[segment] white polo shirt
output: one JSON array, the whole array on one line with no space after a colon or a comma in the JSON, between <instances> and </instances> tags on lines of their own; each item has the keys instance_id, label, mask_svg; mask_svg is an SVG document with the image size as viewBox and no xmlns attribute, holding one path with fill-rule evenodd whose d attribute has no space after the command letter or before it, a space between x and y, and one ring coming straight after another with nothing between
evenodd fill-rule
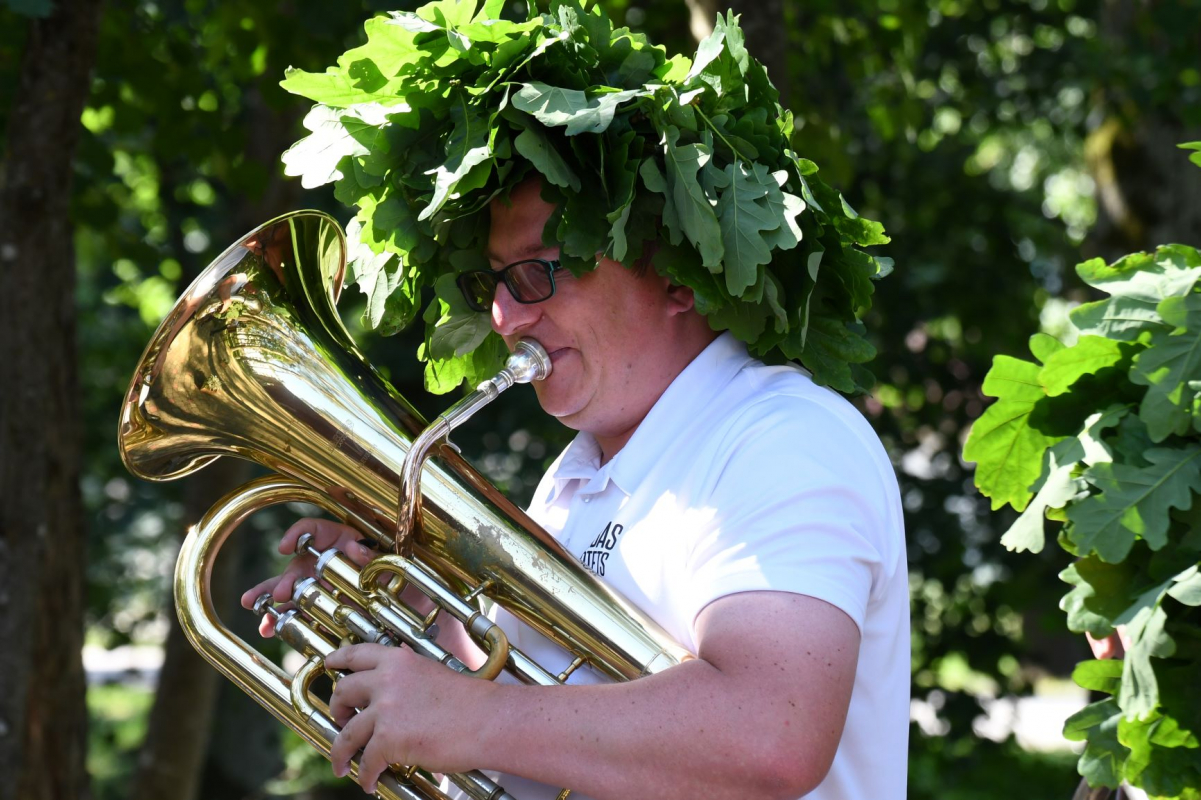
<instances>
[{"instance_id":1,"label":"white polo shirt","mask_svg":"<svg viewBox=\"0 0 1201 800\"><path fill-rule=\"evenodd\" d=\"M732 593L761 590L794 592L821 599L843 610L859 627L861 640L856 677L843 736L827 779L808 797L824 800L900 800L905 797L910 671L909 600L902 513L894 470L874 431L852 405L793 365L770 367L749 356L744 345L727 332L705 349L671 384L621 451L602 467L596 439L580 432L543 477L528 512L589 569L647 613L689 650L696 652L695 618L707 604ZM555 673L569 663L564 652L502 610L497 617L515 645ZM556 789L503 774L498 780L519 800L554 800ZM568 683L593 683L603 678L582 667Z\"/></svg>"}]
</instances>

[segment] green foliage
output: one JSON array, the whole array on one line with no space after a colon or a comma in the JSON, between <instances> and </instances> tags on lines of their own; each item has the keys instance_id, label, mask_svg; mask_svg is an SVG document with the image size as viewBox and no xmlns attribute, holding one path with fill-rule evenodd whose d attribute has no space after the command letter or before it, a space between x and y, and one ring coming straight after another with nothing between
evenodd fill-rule
<instances>
[{"instance_id":1,"label":"green foliage","mask_svg":"<svg viewBox=\"0 0 1201 800\"><path fill-rule=\"evenodd\" d=\"M559 245L561 259L576 275L594 268L602 252L631 268L650 237L666 239L653 262L657 270L698 293L697 306L715 329L730 329L759 355L801 361L821 383L849 393L867 390L871 378L858 366L875 355L858 321L870 309L874 281L892 266L858 248L889 242L879 224L862 218L817 176L817 167L795 151L792 115L782 109L764 68L747 53L736 16L723 16L692 58L669 57L643 35L612 24L602 8L565 0L520 22L503 19L499 0L444 0L367 21L367 43L345 53L322 75L290 69L281 86L318 103L304 120L311 133L283 155L286 171L310 188L334 182L338 198L359 208L353 239L356 283L368 297L366 324L386 334L403 327L426 299L426 335L418 355L427 363L426 388L441 393L496 368L503 351L489 334L487 318L455 298L452 276L478 262L485 243L487 204L534 174L545 180L543 194L558 207L545 236ZM664 229L661 235L648 224L657 217Z\"/></svg>"},{"instance_id":2,"label":"green foliage","mask_svg":"<svg viewBox=\"0 0 1201 800\"><path fill-rule=\"evenodd\" d=\"M1192 687L1201 668L1201 622L1195 610L1201 603L1201 502L1201 404L1196 397L1201 385L1201 251L1173 245L1125 257L1110 265L1094 259L1077 267L1080 278L1111 297L1077 308L1071 317L1083 335L1070 348L1040 334L1030 344L1043 366L999 355L983 386L998 401L976 422L965 446L965 457L978 462L976 485L993 503L1026 510L1002 540L1009 548L1039 551L1044 543L1043 515L1066 522L1059 535L1061 545L1079 559L1060 574L1073 588L1062 602L1070 630L1100 637L1124 626L1126 645L1123 661L1085 661L1073 674L1079 686L1111 696L1085 708L1066 722L1065 737L1086 742L1078 768L1093 786L1114 786L1125 780L1155 796L1196 797L1201 786L1201 699Z\"/></svg>"},{"instance_id":3,"label":"green foliage","mask_svg":"<svg viewBox=\"0 0 1201 800\"><path fill-rule=\"evenodd\" d=\"M1196 152L1191 153L1189 157L1190 161L1198 166L1201 166L1201 141L1186 143L1178 145L1182 149L1191 150Z\"/></svg>"},{"instance_id":4,"label":"green foliage","mask_svg":"<svg viewBox=\"0 0 1201 800\"><path fill-rule=\"evenodd\" d=\"M93 796L100 800L117 800L127 796L126 792L135 771L137 747L145 736L147 717L154 698L152 689L140 686L110 684L92 686L87 689L88 724L88 743L87 765Z\"/></svg>"}]
</instances>

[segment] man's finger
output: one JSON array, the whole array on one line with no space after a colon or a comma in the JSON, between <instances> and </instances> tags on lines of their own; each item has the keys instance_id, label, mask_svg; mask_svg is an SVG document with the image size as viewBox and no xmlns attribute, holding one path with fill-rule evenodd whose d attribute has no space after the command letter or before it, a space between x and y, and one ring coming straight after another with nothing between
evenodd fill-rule
<instances>
[{"instance_id":1,"label":"man's finger","mask_svg":"<svg viewBox=\"0 0 1201 800\"><path fill-rule=\"evenodd\" d=\"M325 658L325 667L332 669L342 669L354 672L361 672L378 667L380 660L392 649L382 645L368 643L364 643L338 649Z\"/></svg>"},{"instance_id":2,"label":"man's finger","mask_svg":"<svg viewBox=\"0 0 1201 800\"><path fill-rule=\"evenodd\" d=\"M365 792L371 794L375 792L379 776L388 768L390 763L386 753L386 748L383 736L373 736L367 743L360 759L358 777L358 782Z\"/></svg>"},{"instance_id":3,"label":"man's finger","mask_svg":"<svg viewBox=\"0 0 1201 800\"><path fill-rule=\"evenodd\" d=\"M354 714L357 709L366 709L371 704L373 682L367 673L353 673L338 680L330 697L329 706L330 712L336 723L340 725L349 720Z\"/></svg>"},{"instance_id":4,"label":"man's finger","mask_svg":"<svg viewBox=\"0 0 1201 800\"><path fill-rule=\"evenodd\" d=\"M276 582L280 579L277 577L272 577L262 581L247 591L242 595L240 600L242 607L248 610L252 609L258 598L264 593L273 592Z\"/></svg>"},{"instance_id":5,"label":"man's finger","mask_svg":"<svg viewBox=\"0 0 1201 800\"><path fill-rule=\"evenodd\" d=\"M361 537L356 530L338 522L316 518L303 518L292 524L285 533L279 544L279 552L286 555L294 553L298 539L305 533L310 533L313 537L312 546L318 550L324 550L341 542L352 542Z\"/></svg>"},{"instance_id":6,"label":"man's finger","mask_svg":"<svg viewBox=\"0 0 1201 800\"><path fill-rule=\"evenodd\" d=\"M344 777L349 774L351 760L354 756L370 739L374 731L374 713L367 711L356 715L344 726L334 740L331 746L330 758L334 775L338 777Z\"/></svg>"}]
</instances>

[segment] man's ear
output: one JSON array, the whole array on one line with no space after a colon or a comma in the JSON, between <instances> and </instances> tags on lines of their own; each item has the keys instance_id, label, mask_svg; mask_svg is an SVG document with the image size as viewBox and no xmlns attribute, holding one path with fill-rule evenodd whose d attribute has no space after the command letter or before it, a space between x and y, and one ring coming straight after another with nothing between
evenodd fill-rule
<instances>
[{"instance_id":1,"label":"man's ear","mask_svg":"<svg viewBox=\"0 0 1201 800\"><path fill-rule=\"evenodd\" d=\"M693 309L695 305L693 290L688 287L669 283L667 287L667 292L669 304L669 311L674 314L687 312Z\"/></svg>"}]
</instances>

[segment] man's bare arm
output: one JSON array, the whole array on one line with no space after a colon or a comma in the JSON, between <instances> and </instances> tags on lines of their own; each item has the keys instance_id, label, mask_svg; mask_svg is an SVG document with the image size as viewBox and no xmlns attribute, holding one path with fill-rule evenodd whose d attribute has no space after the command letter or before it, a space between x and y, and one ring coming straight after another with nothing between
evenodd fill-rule
<instances>
[{"instance_id":1,"label":"man's bare arm","mask_svg":"<svg viewBox=\"0 0 1201 800\"><path fill-rule=\"evenodd\" d=\"M728 596L712 603L698 616L699 658L659 674L628 683L593 686L535 687L490 684L431 669L414 656L361 645L331 656L330 665L364 671L340 682L331 707L349 723L351 707L375 710L350 724L334 750L334 770L341 773L344 759L366 745L365 761L421 763L432 769L455 771L470 766L494 769L573 789L597 798L778 798L792 800L817 787L828 771L843 730L858 658L859 632L852 620L837 608L815 598L780 592L754 592Z\"/></svg>"}]
</instances>

